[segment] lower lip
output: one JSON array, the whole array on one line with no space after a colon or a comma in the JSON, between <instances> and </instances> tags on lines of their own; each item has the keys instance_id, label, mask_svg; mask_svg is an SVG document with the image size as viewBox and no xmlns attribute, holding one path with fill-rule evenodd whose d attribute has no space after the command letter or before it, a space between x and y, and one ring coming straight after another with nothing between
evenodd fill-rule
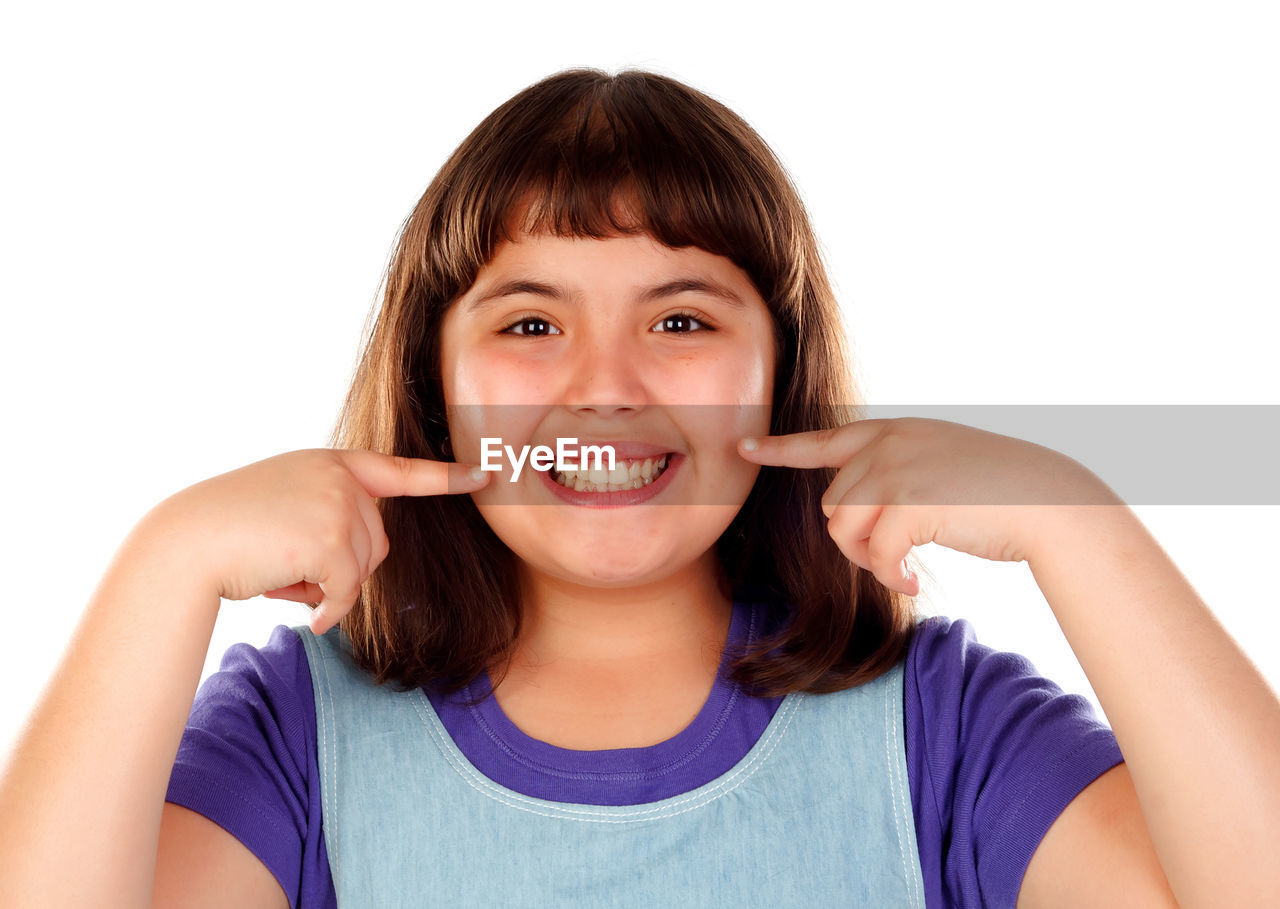
<instances>
[{"instance_id":1,"label":"lower lip","mask_svg":"<svg viewBox=\"0 0 1280 909\"><path fill-rule=\"evenodd\" d=\"M552 478L550 470L538 471L543 483L559 498L571 504L588 507L613 507L639 504L649 500L660 494L670 482L672 476L678 469L683 460L683 455L668 453L668 465L664 471L656 480L641 488L607 492L580 492L564 487Z\"/></svg>"}]
</instances>

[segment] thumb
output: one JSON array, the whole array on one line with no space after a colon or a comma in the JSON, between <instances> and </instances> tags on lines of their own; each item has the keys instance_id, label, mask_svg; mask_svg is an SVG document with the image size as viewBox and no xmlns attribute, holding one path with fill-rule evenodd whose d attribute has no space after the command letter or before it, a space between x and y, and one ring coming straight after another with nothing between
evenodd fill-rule
<instances>
[{"instance_id":1,"label":"thumb","mask_svg":"<svg viewBox=\"0 0 1280 909\"><path fill-rule=\"evenodd\" d=\"M478 465L474 465L382 454L378 452L356 449L344 449L336 452L369 495L379 498L398 496L417 496L472 493L484 487L489 483L490 471L482 471Z\"/></svg>"}]
</instances>

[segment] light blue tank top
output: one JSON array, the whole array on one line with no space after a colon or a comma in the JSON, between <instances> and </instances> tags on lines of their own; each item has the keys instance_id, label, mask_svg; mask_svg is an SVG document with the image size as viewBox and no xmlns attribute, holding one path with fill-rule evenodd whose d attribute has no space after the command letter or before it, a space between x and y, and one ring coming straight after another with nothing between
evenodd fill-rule
<instances>
[{"instance_id":1,"label":"light blue tank top","mask_svg":"<svg viewBox=\"0 0 1280 909\"><path fill-rule=\"evenodd\" d=\"M792 906L925 907L923 885L908 784L903 726L903 660L871 683L832 694L786 695L763 734L735 766L707 784L661 801L619 806L576 804L532 798L501 785L480 773L457 748L422 689L401 693L377 684L352 661L350 643L337 626L319 638L300 625L295 629L304 641L315 695L324 839L338 901L344 909L359 907L550 907Z\"/></svg>"}]
</instances>

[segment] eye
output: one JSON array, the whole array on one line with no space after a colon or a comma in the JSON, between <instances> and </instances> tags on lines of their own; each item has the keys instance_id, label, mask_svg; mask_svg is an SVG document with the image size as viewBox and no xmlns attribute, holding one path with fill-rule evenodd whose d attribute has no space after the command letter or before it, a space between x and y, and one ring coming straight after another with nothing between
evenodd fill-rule
<instances>
[{"instance_id":1,"label":"eye","mask_svg":"<svg viewBox=\"0 0 1280 909\"><path fill-rule=\"evenodd\" d=\"M559 330L546 320L538 316L530 315L522 315L502 329L499 334L513 334L521 336L538 337L547 336L554 333L558 334ZM522 329L516 332L517 328Z\"/></svg>"},{"instance_id":2,"label":"eye","mask_svg":"<svg viewBox=\"0 0 1280 909\"><path fill-rule=\"evenodd\" d=\"M700 316L686 312L681 312L666 316L658 322L658 331L669 333L686 334L698 331L714 331L707 320ZM692 329L690 325L698 325L699 329Z\"/></svg>"}]
</instances>

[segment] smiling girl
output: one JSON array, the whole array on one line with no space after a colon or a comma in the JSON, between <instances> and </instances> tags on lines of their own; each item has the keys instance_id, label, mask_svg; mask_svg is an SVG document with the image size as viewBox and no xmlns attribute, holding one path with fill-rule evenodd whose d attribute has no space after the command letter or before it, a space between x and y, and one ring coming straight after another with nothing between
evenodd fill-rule
<instances>
[{"instance_id":1,"label":"smiling girl","mask_svg":"<svg viewBox=\"0 0 1280 909\"><path fill-rule=\"evenodd\" d=\"M1050 449L945 421L862 419L838 312L804 208L777 159L745 122L708 96L655 73L570 70L536 83L493 111L450 157L403 227L376 324L329 448L283 453L182 490L151 509L118 550L0 783L0 875L7 905L247 906L816 906L1262 905L1280 886L1268 858L1280 815L1280 703L1126 504L1085 467ZM1018 656L979 645L967 621L917 615L908 553L928 541L993 560L1027 562L1109 717L1111 728ZM277 627L263 648L238 643L196 692L220 600L264 595L317 604L308 626ZM572 439L615 448L615 471L480 471L483 439L521 448Z\"/></svg>"}]
</instances>

